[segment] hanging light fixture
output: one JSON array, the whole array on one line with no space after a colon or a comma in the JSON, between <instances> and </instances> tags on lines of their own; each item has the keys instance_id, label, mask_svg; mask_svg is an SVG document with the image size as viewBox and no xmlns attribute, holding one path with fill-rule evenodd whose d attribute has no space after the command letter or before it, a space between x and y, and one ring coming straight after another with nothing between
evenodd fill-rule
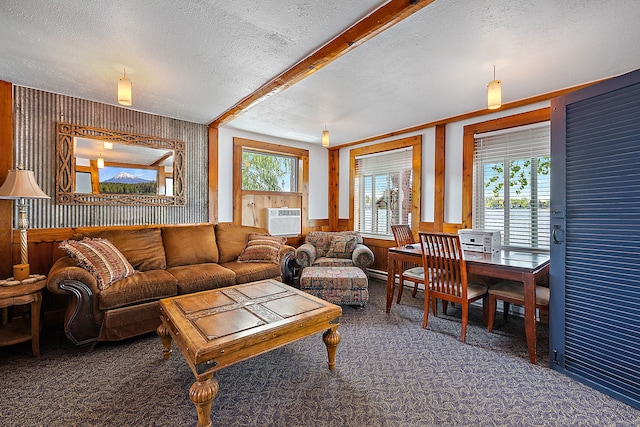
<instances>
[{"instance_id":1,"label":"hanging light fixture","mask_svg":"<svg viewBox=\"0 0 640 427\"><path fill-rule=\"evenodd\" d=\"M494 66L494 79L488 83L488 106L487 108L491 110L501 108L501 81L495 79L495 64Z\"/></svg>"},{"instance_id":2,"label":"hanging light fixture","mask_svg":"<svg viewBox=\"0 0 640 427\"><path fill-rule=\"evenodd\" d=\"M97 167L100 169L104 168L105 164L104 163L104 158L100 155L97 160Z\"/></svg>"},{"instance_id":3,"label":"hanging light fixture","mask_svg":"<svg viewBox=\"0 0 640 427\"><path fill-rule=\"evenodd\" d=\"M132 105L132 85L130 80L126 78L126 69L123 69L123 77L119 78L118 83L118 103L122 105L128 106Z\"/></svg>"},{"instance_id":4,"label":"hanging light fixture","mask_svg":"<svg viewBox=\"0 0 640 427\"><path fill-rule=\"evenodd\" d=\"M328 147L329 145L329 132L326 128L326 124L325 123L325 128L322 132L322 146L324 147Z\"/></svg>"}]
</instances>

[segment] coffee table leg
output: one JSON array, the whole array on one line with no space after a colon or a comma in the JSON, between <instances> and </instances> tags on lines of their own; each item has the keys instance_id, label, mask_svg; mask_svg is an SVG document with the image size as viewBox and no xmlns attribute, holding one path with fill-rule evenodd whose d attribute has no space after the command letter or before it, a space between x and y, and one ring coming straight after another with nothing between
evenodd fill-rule
<instances>
[{"instance_id":1,"label":"coffee table leg","mask_svg":"<svg viewBox=\"0 0 640 427\"><path fill-rule=\"evenodd\" d=\"M172 349L171 342L172 344L172 339L168 329L163 322L157 329L157 334L161 337L162 341L163 349L163 360L167 360L171 357Z\"/></svg>"},{"instance_id":2,"label":"coffee table leg","mask_svg":"<svg viewBox=\"0 0 640 427\"><path fill-rule=\"evenodd\" d=\"M341 337L340 333L337 330L337 325L336 327L328 330L323 334L323 339L325 344L327 348L328 356L328 365L330 370L334 370L335 366L335 360L336 350L339 343L340 343Z\"/></svg>"},{"instance_id":3,"label":"coffee table leg","mask_svg":"<svg viewBox=\"0 0 640 427\"><path fill-rule=\"evenodd\" d=\"M202 377L191 386L189 393L189 397L196 407L198 419L197 427L212 427L211 412L212 402L218 392L219 386L217 381L213 378L213 374L207 374Z\"/></svg>"}]
</instances>

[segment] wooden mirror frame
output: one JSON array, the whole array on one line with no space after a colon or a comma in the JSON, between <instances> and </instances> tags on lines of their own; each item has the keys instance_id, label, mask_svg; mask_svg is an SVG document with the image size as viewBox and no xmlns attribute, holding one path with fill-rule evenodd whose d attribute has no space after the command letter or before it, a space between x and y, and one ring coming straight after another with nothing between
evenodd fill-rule
<instances>
[{"instance_id":1,"label":"wooden mirror frame","mask_svg":"<svg viewBox=\"0 0 640 427\"><path fill-rule=\"evenodd\" d=\"M185 143L181 141L128 133L93 127L59 122L56 126L56 204L86 205L113 205L174 206L185 205L185 185L184 180L185 156ZM174 150L173 176L174 196L159 195L75 193L75 180L74 137L79 137L123 144L170 150Z\"/></svg>"}]
</instances>

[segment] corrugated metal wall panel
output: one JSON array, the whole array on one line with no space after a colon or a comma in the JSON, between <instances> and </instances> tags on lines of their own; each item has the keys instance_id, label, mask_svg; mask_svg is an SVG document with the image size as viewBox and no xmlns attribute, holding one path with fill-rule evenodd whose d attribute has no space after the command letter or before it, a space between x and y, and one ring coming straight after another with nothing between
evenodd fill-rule
<instances>
[{"instance_id":1,"label":"corrugated metal wall panel","mask_svg":"<svg viewBox=\"0 0 640 427\"><path fill-rule=\"evenodd\" d=\"M26 168L34 171L37 181L44 192L51 196L52 200L28 200L29 228L46 228L156 224L177 224L206 222L208 218L208 193L207 126L67 96L14 85L14 123L15 165L22 163ZM60 121L170 139L185 141L185 157L186 206L88 206L55 204L56 149L55 144L56 123ZM17 218L13 224L17 229Z\"/></svg>"}]
</instances>

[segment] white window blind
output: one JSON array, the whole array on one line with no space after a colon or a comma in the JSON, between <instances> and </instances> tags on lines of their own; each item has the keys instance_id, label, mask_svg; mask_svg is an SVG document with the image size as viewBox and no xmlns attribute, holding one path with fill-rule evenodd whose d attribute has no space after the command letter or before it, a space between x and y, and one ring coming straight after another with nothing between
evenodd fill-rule
<instances>
[{"instance_id":1,"label":"white window blind","mask_svg":"<svg viewBox=\"0 0 640 427\"><path fill-rule=\"evenodd\" d=\"M392 236L390 225L411 223L412 154L412 147L355 157L354 202L354 229L364 234L382 237Z\"/></svg>"},{"instance_id":2,"label":"white window blind","mask_svg":"<svg viewBox=\"0 0 640 427\"><path fill-rule=\"evenodd\" d=\"M503 246L540 249L549 249L550 221L549 203L550 199L550 134L549 121L545 123L475 136L474 173L474 200L473 215L474 229L502 230Z\"/></svg>"}]
</instances>

